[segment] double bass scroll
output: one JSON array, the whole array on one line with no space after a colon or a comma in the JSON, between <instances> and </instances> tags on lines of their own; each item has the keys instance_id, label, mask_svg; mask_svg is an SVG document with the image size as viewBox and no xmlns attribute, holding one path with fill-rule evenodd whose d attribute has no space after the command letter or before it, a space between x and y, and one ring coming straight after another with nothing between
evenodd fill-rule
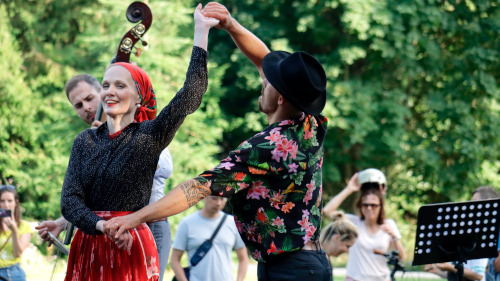
<instances>
[{"instance_id":1,"label":"double bass scroll","mask_svg":"<svg viewBox=\"0 0 500 281\"><path fill-rule=\"evenodd\" d=\"M129 22L138 23L123 36L119 44L115 58L111 62L130 62L130 55L133 51L134 45L140 40L143 46L147 46L147 42L143 38L144 35L150 27L152 23L152 14L150 9L145 3L139 2L134 2L129 5L126 12L126 16ZM138 57L140 54L140 49L135 52Z\"/></svg>"},{"instance_id":2,"label":"double bass scroll","mask_svg":"<svg viewBox=\"0 0 500 281\"><path fill-rule=\"evenodd\" d=\"M152 23L152 13L148 5L142 2L135 1L129 5L126 12L126 17L129 22L138 23L123 36L118 46L117 51L110 64L117 62L130 62L130 57L131 53L134 53L133 48L138 41L141 41L143 46L147 46L148 43L143 39L144 34L148 31ZM96 111L94 121L100 121L102 116L102 104L100 103ZM140 56L141 50L137 48L135 52L136 56Z\"/></svg>"}]
</instances>

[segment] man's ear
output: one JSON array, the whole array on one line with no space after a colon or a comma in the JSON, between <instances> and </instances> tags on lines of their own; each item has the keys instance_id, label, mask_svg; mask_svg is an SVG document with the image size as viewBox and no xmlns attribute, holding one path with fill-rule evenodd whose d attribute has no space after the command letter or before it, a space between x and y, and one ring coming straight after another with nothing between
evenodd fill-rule
<instances>
[{"instance_id":1,"label":"man's ear","mask_svg":"<svg viewBox=\"0 0 500 281\"><path fill-rule=\"evenodd\" d=\"M280 94L278 98L278 102L277 100L278 105L283 105L288 102L284 97Z\"/></svg>"}]
</instances>

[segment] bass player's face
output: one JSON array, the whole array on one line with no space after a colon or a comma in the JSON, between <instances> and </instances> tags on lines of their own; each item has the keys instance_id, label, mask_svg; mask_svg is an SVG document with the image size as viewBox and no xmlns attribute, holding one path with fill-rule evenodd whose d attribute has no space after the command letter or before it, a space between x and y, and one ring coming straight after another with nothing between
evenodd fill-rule
<instances>
[{"instance_id":1,"label":"bass player's face","mask_svg":"<svg viewBox=\"0 0 500 281\"><path fill-rule=\"evenodd\" d=\"M68 94L68 98L77 114L82 120L88 124L92 123L95 117L96 111L99 105L99 91L96 90L96 88L84 81L80 81Z\"/></svg>"}]
</instances>

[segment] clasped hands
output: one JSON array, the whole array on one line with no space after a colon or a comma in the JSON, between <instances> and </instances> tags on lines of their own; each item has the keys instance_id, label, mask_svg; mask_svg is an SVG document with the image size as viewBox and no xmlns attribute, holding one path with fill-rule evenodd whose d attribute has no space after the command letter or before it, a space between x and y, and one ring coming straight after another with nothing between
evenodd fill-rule
<instances>
[{"instance_id":1,"label":"clasped hands","mask_svg":"<svg viewBox=\"0 0 500 281\"><path fill-rule=\"evenodd\" d=\"M132 247L133 241L133 237L128 230L138 226L124 223L125 222L124 217L117 217L107 221L103 220L99 221L96 226L96 229L100 231L109 237L116 245L120 250L125 250L130 251Z\"/></svg>"}]
</instances>

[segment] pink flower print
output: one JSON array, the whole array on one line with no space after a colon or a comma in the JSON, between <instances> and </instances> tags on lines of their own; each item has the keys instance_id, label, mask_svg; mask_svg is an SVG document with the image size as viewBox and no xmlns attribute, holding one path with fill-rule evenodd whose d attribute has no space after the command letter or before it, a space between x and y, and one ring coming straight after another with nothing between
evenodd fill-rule
<instances>
[{"instance_id":1,"label":"pink flower print","mask_svg":"<svg viewBox=\"0 0 500 281\"><path fill-rule=\"evenodd\" d=\"M260 260L262 258L261 253L260 251L256 250L255 250L252 255L255 260Z\"/></svg>"},{"instance_id":2,"label":"pink flower print","mask_svg":"<svg viewBox=\"0 0 500 281\"><path fill-rule=\"evenodd\" d=\"M252 182L251 186L247 194L246 198L249 199L255 199L259 200L261 196L264 200L266 198L270 198L269 192L271 191L261 184L263 184L263 182L261 181L255 181L257 182Z\"/></svg>"},{"instance_id":3,"label":"pink flower print","mask_svg":"<svg viewBox=\"0 0 500 281\"><path fill-rule=\"evenodd\" d=\"M302 210L303 214L302 217L304 218L305 217L309 217L310 214L308 210L307 209L303 209L305 210Z\"/></svg>"},{"instance_id":4,"label":"pink flower print","mask_svg":"<svg viewBox=\"0 0 500 281\"><path fill-rule=\"evenodd\" d=\"M298 147L295 141L290 141L286 138L282 138L279 142L276 143L276 147L275 150L281 153L281 156L285 161L287 158L289 152L293 160L294 159L295 159L297 152ZM274 154L273 152L273 156L274 158Z\"/></svg>"},{"instance_id":5,"label":"pink flower print","mask_svg":"<svg viewBox=\"0 0 500 281\"><path fill-rule=\"evenodd\" d=\"M276 127L270 130L270 132L271 134L277 132L277 131L281 131L281 127Z\"/></svg>"},{"instance_id":6,"label":"pink flower print","mask_svg":"<svg viewBox=\"0 0 500 281\"><path fill-rule=\"evenodd\" d=\"M314 135L312 130L305 130L303 136L304 139L306 140L312 138Z\"/></svg>"},{"instance_id":7,"label":"pink flower print","mask_svg":"<svg viewBox=\"0 0 500 281\"><path fill-rule=\"evenodd\" d=\"M286 120L284 120L279 123L278 126L291 125L295 124L294 123L294 121L290 119Z\"/></svg>"},{"instance_id":8,"label":"pink flower print","mask_svg":"<svg viewBox=\"0 0 500 281\"><path fill-rule=\"evenodd\" d=\"M235 156L236 160L236 162L242 162L240 157L239 156Z\"/></svg>"},{"instance_id":9,"label":"pink flower print","mask_svg":"<svg viewBox=\"0 0 500 281\"><path fill-rule=\"evenodd\" d=\"M309 202L312 198L312 192L308 191L307 191L303 199L303 201L307 206Z\"/></svg>"},{"instance_id":10,"label":"pink flower print","mask_svg":"<svg viewBox=\"0 0 500 281\"><path fill-rule=\"evenodd\" d=\"M304 237L302 237L304 241L304 245L305 244L311 239L314 234L316 230L316 228L311 224L310 223L306 229L305 228L306 234Z\"/></svg>"},{"instance_id":11,"label":"pink flower print","mask_svg":"<svg viewBox=\"0 0 500 281\"><path fill-rule=\"evenodd\" d=\"M281 160L282 155L283 157L283 152L276 149L275 149L270 153L274 156L271 157L272 160L274 160L279 163Z\"/></svg>"},{"instance_id":12,"label":"pink flower print","mask_svg":"<svg viewBox=\"0 0 500 281\"><path fill-rule=\"evenodd\" d=\"M280 136L280 131L276 131L274 132L270 132L270 135L264 138L267 140L270 140L270 144L272 144L276 142L279 142L283 136L281 134Z\"/></svg>"},{"instance_id":13,"label":"pink flower print","mask_svg":"<svg viewBox=\"0 0 500 281\"><path fill-rule=\"evenodd\" d=\"M235 164L229 162L225 162L223 163L219 163L221 164L217 167L219 168L223 168L227 170L231 170L231 167L235 165Z\"/></svg>"},{"instance_id":14,"label":"pink flower print","mask_svg":"<svg viewBox=\"0 0 500 281\"><path fill-rule=\"evenodd\" d=\"M270 200L271 206L275 207L276 209L280 209L280 204L283 204L282 199L283 201L284 195L281 195L281 189L278 193L274 192L273 191L273 196Z\"/></svg>"},{"instance_id":15,"label":"pink flower print","mask_svg":"<svg viewBox=\"0 0 500 281\"><path fill-rule=\"evenodd\" d=\"M302 220L301 220L297 222L301 227L301 231L306 230L309 226L309 220L308 222L309 217L304 217L303 215Z\"/></svg>"},{"instance_id":16,"label":"pink flower print","mask_svg":"<svg viewBox=\"0 0 500 281\"><path fill-rule=\"evenodd\" d=\"M279 227L284 224L284 220L282 219L278 216L277 218L273 219L272 225L274 226L278 226Z\"/></svg>"},{"instance_id":17,"label":"pink flower print","mask_svg":"<svg viewBox=\"0 0 500 281\"><path fill-rule=\"evenodd\" d=\"M312 179L310 183L306 185L308 189L308 192L312 192L314 191L316 187L315 186L315 181L313 180Z\"/></svg>"},{"instance_id":18,"label":"pink flower print","mask_svg":"<svg viewBox=\"0 0 500 281\"><path fill-rule=\"evenodd\" d=\"M306 235L310 236L311 237L313 236L316 230L315 226L311 224L310 224L308 228L307 230L306 228Z\"/></svg>"},{"instance_id":19,"label":"pink flower print","mask_svg":"<svg viewBox=\"0 0 500 281\"><path fill-rule=\"evenodd\" d=\"M229 155L228 157L222 160L222 162L232 161L231 160L230 156Z\"/></svg>"},{"instance_id":20,"label":"pink flower print","mask_svg":"<svg viewBox=\"0 0 500 281\"><path fill-rule=\"evenodd\" d=\"M255 242L256 240L255 238L256 234L256 230L255 226L249 226L246 233L247 235L247 239Z\"/></svg>"},{"instance_id":21,"label":"pink flower print","mask_svg":"<svg viewBox=\"0 0 500 281\"><path fill-rule=\"evenodd\" d=\"M323 158L322 156L319 162L320 163L315 164L317 165L316 168L316 169L320 169L322 166L323 162Z\"/></svg>"},{"instance_id":22,"label":"pink flower print","mask_svg":"<svg viewBox=\"0 0 500 281\"><path fill-rule=\"evenodd\" d=\"M245 233L245 231L244 224L241 222L235 217L234 216L235 224L239 233L241 234Z\"/></svg>"},{"instance_id":23,"label":"pink flower print","mask_svg":"<svg viewBox=\"0 0 500 281\"><path fill-rule=\"evenodd\" d=\"M241 188L238 190L243 190L247 188L247 187L250 185L243 182L240 183L237 183L237 185Z\"/></svg>"},{"instance_id":24,"label":"pink flower print","mask_svg":"<svg viewBox=\"0 0 500 281\"><path fill-rule=\"evenodd\" d=\"M296 142L294 141L291 146L292 146L290 150L287 151L290 153L290 157L293 159L295 159L298 151L298 146Z\"/></svg>"},{"instance_id":25,"label":"pink flower print","mask_svg":"<svg viewBox=\"0 0 500 281\"><path fill-rule=\"evenodd\" d=\"M286 204L282 206L282 211L285 213L291 212L290 211L295 205L294 203L290 202L286 203Z\"/></svg>"},{"instance_id":26,"label":"pink flower print","mask_svg":"<svg viewBox=\"0 0 500 281\"><path fill-rule=\"evenodd\" d=\"M307 244L312 237L313 236L306 233L306 235L301 238L304 240L304 245Z\"/></svg>"},{"instance_id":27,"label":"pink flower print","mask_svg":"<svg viewBox=\"0 0 500 281\"><path fill-rule=\"evenodd\" d=\"M288 164L288 168L290 169L288 169L290 173L297 173L297 169L299 166L295 163L290 163L292 164Z\"/></svg>"}]
</instances>

